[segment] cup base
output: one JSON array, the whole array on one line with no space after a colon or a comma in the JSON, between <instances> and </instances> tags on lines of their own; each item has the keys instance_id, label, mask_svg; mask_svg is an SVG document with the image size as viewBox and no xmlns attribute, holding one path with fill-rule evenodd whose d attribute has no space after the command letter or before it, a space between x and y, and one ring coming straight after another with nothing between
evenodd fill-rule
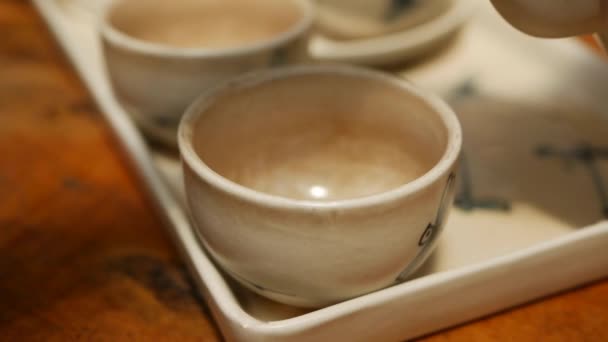
<instances>
[{"instance_id":1,"label":"cup base","mask_svg":"<svg viewBox=\"0 0 608 342\"><path fill-rule=\"evenodd\" d=\"M121 102L121 106L125 109L129 116L140 129L147 139L172 149L177 149L177 137L178 123L164 122L161 120L149 117L140 113L136 110Z\"/></svg>"},{"instance_id":2,"label":"cup base","mask_svg":"<svg viewBox=\"0 0 608 342\"><path fill-rule=\"evenodd\" d=\"M300 297L290 294L282 293L270 290L244 279L241 277L231 272L224 268L221 269L238 283L249 290L259 295L277 302L297 307L314 309L328 306L337 303L335 302L314 300Z\"/></svg>"}]
</instances>

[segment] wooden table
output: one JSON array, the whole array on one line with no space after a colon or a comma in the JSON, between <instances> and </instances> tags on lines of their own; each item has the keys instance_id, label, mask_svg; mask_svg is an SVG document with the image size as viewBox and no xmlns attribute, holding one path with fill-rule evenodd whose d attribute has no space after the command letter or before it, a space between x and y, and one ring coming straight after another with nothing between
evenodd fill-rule
<instances>
[{"instance_id":1,"label":"wooden table","mask_svg":"<svg viewBox=\"0 0 608 342\"><path fill-rule=\"evenodd\" d=\"M221 338L202 301L196 294L182 264L132 172L126 168L119 149L89 96L30 4L23 0L1 0L0 5L0 340L13 341L118 340L217 340ZM428 341L536 340L577 341L608 341L608 281L603 281L511 310L428 337Z\"/></svg>"}]
</instances>

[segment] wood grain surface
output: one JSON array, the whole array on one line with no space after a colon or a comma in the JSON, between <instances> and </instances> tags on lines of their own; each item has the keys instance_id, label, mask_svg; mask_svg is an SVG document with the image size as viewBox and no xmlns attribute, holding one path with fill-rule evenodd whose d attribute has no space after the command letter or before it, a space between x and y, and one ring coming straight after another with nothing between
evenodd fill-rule
<instances>
[{"instance_id":1,"label":"wood grain surface","mask_svg":"<svg viewBox=\"0 0 608 342\"><path fill-rule=\"evenodd\" d=\"M138 340L155 341L221 340L220 336L203 303L197 295L177 255L132 172L126 168L119 149L89 96L30 4L24 0L0 0L0 341L66 341L75 340L108 341ZM505 312L428 337L426 341L477 341L500 340L523 341L608 341L608 281L604 281Z\"/></svg>"}]
</instances>

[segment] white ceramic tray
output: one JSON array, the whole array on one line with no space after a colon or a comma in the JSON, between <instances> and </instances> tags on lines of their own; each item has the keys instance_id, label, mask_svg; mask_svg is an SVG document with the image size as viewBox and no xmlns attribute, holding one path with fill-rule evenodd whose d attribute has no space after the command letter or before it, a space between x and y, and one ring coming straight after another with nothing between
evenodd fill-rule
<instances>
[{"instance_id":1,"label":"white ceramic tray","mask_svg":"<svg viewBox=\"0 0 608 342\"><path fill-rule=\"evenodd\" d=\"M175 156L163 153L148 146L125 112L117 103L107 82L96 36L94 16L84 3L97 0L33 0L92 94L154 199L206 300L224 336L229 340L267 341L324 340L401 340L416 337L587 282L608 276L608 225L602 212L603 182L608 182L607 153L601 148L608 147L608 124L603 114L608 114L608 66L576 42L569 40L543 41L527 37L513 30L499 18L485 0L480 3L480 10L460 39L426 61L397 72L447 97L458 113L464 127L466 160L461 173L460 207L453 210L438 249L416 276L405 283L325 308L310 312L274 303L256 296L229 281L213 264L200 246L190 226L183 206L179 164Z\"/></svg>"}]
</instances>

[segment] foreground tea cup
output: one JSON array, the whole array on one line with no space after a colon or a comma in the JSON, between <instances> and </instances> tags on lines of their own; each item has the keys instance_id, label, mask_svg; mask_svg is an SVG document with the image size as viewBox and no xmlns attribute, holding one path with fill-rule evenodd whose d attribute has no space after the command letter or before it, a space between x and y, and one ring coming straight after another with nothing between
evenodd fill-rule
<instances>
[{"instance_id":1,"label":"foreground tea cup","mask_svg":"<svg viewBox=\"0 0 608 342\"><path fill-rule=\"evenodd\" d=\"M173 142L178 123L187 106L204 90L217 83L247 71L297 62L305 56L306 40L314 16L311 4L306 0L171 0L113 0L106 6L101 19L101 39L109 78L115 94L122 105L139 121L146 121L144 126L173 127Z\"/></svg>"},{"instance_id":2,"label":"foreground tea cup","mask_svg":"<svg viewBox=\"0 0 608 342\"><path fill-rule=\"evenodd\" d=\"M268 298L296 306L317 307L330 304L383 288L407 277L424 261L434 246L453 198L454 175L461 144L461 129L456 116L448 106L437 97L424 93L405 81L380 72L345 66L297 66L249 74L228 82L201 96L188 109L180 125L178 136L188 203L195 226L208 252L227 273L243 285Z\"/></svg>"}]
</instances>

